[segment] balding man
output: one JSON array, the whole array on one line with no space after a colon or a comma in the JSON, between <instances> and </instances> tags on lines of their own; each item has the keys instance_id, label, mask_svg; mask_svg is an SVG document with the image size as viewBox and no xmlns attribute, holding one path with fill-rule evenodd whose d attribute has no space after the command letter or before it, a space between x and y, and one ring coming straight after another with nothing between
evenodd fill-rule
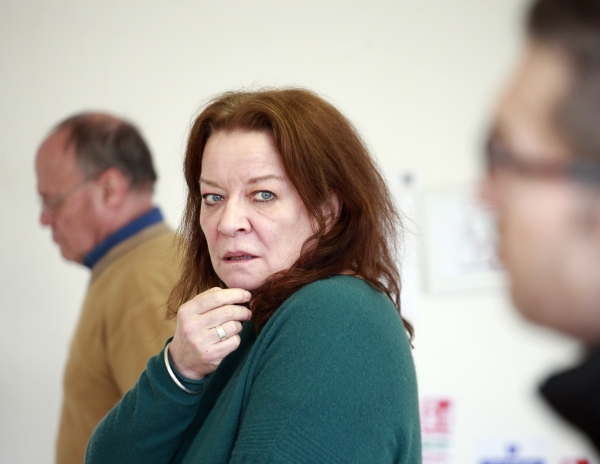
<instances>
[{"instance_id":1,"label":"balding man","mask_svg":"<svg viewBox=\"0 0 600 464\"><path fill-rule=\"evenodd\" d=\"M134 384L144 368L148 358L160 351L166 340L174 331L174 322L165 320L165 303L177 277L178 265L173 248L174 234L164 222L161 213L152 203L153 188L156 178L150 151L137 129L129 123L107 114L87 113L73 116L60 123L41 144L36 157L37 188L42 204L40 223L51 228L53 240L57 243L65 259L82 264L91 269L91 278L79 322L72 341L64 378L64 395L57 447L57 464L83 463L87 441L99 421Z\"/></svg>"}]
</instances>

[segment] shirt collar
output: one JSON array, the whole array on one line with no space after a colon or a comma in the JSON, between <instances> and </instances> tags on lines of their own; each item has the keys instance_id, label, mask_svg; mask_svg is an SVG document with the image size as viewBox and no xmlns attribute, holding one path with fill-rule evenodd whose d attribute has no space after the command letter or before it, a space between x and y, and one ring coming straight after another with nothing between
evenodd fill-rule
<instances>
[{"instance_id":1,"label":"shirt collar","mask_svg":"<svg viewBox=\"0 0 600 464\"><path fill-rule=\"evenodd\" d=\"M83 260L83 264L90 269L94 267L107 252L115 246L146 228L155 224L163 221L163 217L161 211L156 207L126 225L109 236L92 250Z\"/></svg>"}]
</instances>

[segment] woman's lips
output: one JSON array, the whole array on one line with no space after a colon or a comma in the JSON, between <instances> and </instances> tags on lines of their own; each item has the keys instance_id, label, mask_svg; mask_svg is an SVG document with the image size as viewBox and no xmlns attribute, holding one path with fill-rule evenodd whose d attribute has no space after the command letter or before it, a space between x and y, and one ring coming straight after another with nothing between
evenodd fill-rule
<instances>
[{"instance_id":1,"label":"woman's lips","mask_svg":"<svg viewBox=\"0 0 600 464\"><path fill-rule=\"evenodd\" d=\"M231 253L226 253L223 258L223 260L230 262L241 262L250 260L254 258L256 258L256 256L246 252L233 252Z\"/></svg>"}]
</instances>

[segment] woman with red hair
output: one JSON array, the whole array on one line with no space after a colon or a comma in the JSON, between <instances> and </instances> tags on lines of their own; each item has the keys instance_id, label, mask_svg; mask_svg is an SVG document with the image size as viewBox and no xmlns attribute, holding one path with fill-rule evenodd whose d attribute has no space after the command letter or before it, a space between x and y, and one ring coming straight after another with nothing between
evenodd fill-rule
<instances>
[{"instance_id":1,"label":"woman with red hair","mask_svg":"<svg viewBox=\"0 0 600 464\"><path fill-rule=\"evenodd\" d=\"M182 227L183 273L169 300L169 311L178 318L176 333L161 354L151 359L137 384L99 425L88 446L86 463L221 463L264 462L327 463L332 462L421 463L416 377L410 349L411 325L400 316L400 280L395 260L400 221L386 184L356 131L340 112L312 92L298 89L226 93L213 100L195 120L189 137L184 168L189 193Z\"/></svg>"}]
</instances>

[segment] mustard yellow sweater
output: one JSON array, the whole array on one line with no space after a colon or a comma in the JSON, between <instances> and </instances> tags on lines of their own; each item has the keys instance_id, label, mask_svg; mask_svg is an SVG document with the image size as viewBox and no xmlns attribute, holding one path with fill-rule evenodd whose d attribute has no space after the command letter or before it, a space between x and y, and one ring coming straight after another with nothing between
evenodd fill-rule
<instances>
[{"instance_id":1,"label":"mustard yellow sweater","mask_svg":"<svg viewBox=\"0 0 600 464\"><path fill-rule=\"evenodd\" d=\"M111 249L94 267L80 318L71 345L64 378L64 395L57 448L57 464L82 464L88 439L97 424L135 383L145 368L147 360L161 350L167 338L174 334L175 321L165 321L165 302L175 282L179 269L173 246L174 234L163 222L145 229Z\"/></svg>"}]
</instances>

